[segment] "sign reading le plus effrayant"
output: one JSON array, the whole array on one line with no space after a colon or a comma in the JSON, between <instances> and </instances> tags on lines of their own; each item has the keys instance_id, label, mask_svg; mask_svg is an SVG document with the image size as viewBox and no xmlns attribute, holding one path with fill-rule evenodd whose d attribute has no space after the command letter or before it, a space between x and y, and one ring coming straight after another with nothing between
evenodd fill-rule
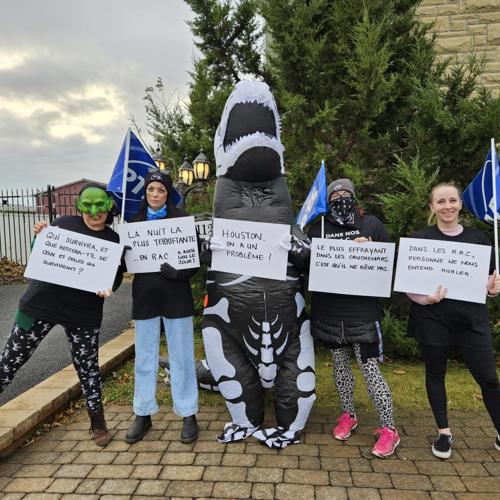
<instances>
[{"instance_id":1,"label":"sign reading le plus effrayant","mask_svg":"<svg viewBox=\"0 0 500 500\"><path fill-rule=\"evenodd\" d=\"M128 272L137 273L158 272L162 264L166 262L176 269L182 269L199 267L199 258L194 216L124 224L118 227L121 243L131 248L124 253Z\"/></svg>"},{"instance_id":2,"label":"sign reading le plus effrayant","mask_svg":"<svg viewBox=\"0 0 500 500\"><path fill-rule=\"evenodd\" d=\"M51 226L42 230L36 239L25 272L24 276L29 278L91 292L104 291L112 287L120 261L123 249L123 245Z\"/></svg>"},{"instance_id":3,"label":"sign reading le plus effrayant","mask_svg":"<svg viewBox=\"0 0 500 500\"><path fill-rule=\"evenodd\" d=\"M311 246L311 256L309 276L309 290L314 291L352 295L358 295L380 297L389 297L391 293L392 276L395 248L395 243L369 242L356 242L349 240L337 240L317 238L313 238Z\"/></svg>"}]
</instances>

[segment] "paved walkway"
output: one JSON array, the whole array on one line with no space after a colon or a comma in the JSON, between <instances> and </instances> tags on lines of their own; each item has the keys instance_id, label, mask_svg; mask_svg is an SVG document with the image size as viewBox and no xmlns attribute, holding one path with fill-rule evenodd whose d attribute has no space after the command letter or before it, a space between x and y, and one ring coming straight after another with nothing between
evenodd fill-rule
<instances>
[{"instance_id":1,"label":"paved walkway","mask_svg":"<svg viewBox=\"0 0 500 500\"><path fill-rule=\"evenodd\" d=\"M456 437L453 455L448 461L442 461L433 457L430 450L430 444L435 434L432 418L426 413L397 417L403 441L394 457L384 460L370 455L373 438L370 434L377 422L367 416L346 444L332 440L329 434L334 418L327 410L314 410L306 429L304 443L279 451L269 449L250 438L245 442L226 445L216 443L215 436L228 419L224 407L203 407L199 413L200 437L196 443L184 445L177 441L182 421L170 411L163 410L154 417L153 427L144 441L129 446L122 440L131 421L130 406L107 406L107 417L115 439L104 449L97 448L89 438L87 416L82 410L70 423L51 428L32 444L18 450L0 463L0 497L6 499L107 499L185 497L206 498L381 499L500 499L500 453L494 449L491 424L484 414L454 413L451 418Z\"/></svg>"}]
</instances>

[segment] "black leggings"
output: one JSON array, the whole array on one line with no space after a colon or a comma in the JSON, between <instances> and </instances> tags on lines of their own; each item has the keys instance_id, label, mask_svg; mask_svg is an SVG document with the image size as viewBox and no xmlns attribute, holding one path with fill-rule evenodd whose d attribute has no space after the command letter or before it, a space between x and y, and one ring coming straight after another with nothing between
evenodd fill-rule
<instances>
[{"instance_id":1,"label":"black leggings","mask_svg":"<svg viewBox=\"0 0 500 500\"><path fill-rule=\"evenodd\" d=\"M101 406L101 376L98 361L98 343L99 329L80 327L64 327L69 344L73 363L79 378L88 409L92 412L98 411ZM35 320L29 331L25 331L19 325L14 324L6 345L0 356L0 394L4 389L12 380L19 368L27 361L43 339L56 324L41 320Z\"/></svg>"},{"instance_id":2,"label":"black leggings","mask_svg":"<svg viewBox=\"0 0 500 500\"><path fill-rule=\"evenodd\" d=\"M481 389L483 400L486 408L498 433L500 434L500 386L497 374L494 354L492 350L484 351L473 350L461 347L460 352L464 362ZM429 402L439 429L448 428L447 403L445 380L449 347L420 345L422 356L425 363L426 375L426 388Z\"/></svg>"}]
</instances>

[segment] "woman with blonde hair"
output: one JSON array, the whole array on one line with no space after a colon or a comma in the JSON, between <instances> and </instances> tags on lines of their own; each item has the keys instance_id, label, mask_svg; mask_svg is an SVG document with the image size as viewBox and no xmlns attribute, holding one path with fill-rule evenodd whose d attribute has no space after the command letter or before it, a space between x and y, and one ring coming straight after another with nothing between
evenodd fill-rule
<instances>
[{"instance_id":1,"label":"woman with blonde hair","mask_svg":"<svg viewBox=\"0 0 500 500\"><path fill-rule=\"evenodd\" d=\"M432 452L435 456L445 459L450 457L453 438L448 422L445 380L447 361L450 348L457 347L467 367L480 387L485 406L497 431L495 448L500 451L500 386L497 374L487 307L483 304L445 298L448 290L440 285L433 295L424 295L408 294L412 301L409 319L408 333L419 341L426 372L426 389L429 401L438 429L438 436L432 447ZM462 202L459 190L453 183L442 183L432 189L429 198L430 220L435 219L435 223L417 232L411 237L452 242L485 245L491 245L486 234L477 229L463 227L459 222L459 215L462 208ZM494 268L493 252L490 267L490 276L485 286L489 296L496 296L500 291L500 278Z\"/></svg>"}]
</instances>

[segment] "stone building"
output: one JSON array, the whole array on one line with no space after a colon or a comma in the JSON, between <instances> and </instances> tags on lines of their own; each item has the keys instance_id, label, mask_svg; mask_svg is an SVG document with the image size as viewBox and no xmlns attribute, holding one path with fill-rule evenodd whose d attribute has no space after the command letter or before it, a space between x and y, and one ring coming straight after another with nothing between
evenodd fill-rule
<instances>
[{"instance_id":1,"label":"stone building","mask_svg":"<svg viewBox=\"0 0 500 500\"><path fill-rule=\"evenodd\" d=\"M500 0L423 0L417 11L420 19L426 22L435 22L436 40L436 48L440 56L446 57L455 56L463 60L472 52L485 56L486 60L485 72L482 76L482 82L497 94L500 94Z\"/></svg>"}]
</instances>

